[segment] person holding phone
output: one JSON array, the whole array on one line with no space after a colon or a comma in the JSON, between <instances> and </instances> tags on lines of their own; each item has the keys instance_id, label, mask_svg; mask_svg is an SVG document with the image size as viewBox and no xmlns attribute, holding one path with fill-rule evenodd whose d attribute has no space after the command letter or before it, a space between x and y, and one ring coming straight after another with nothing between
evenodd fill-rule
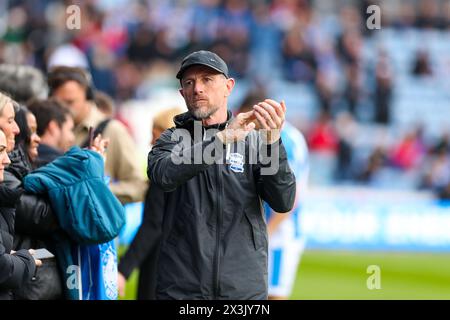
<instances>
[{"instance_id":1,"label":"person holding phone","mask_svg":"<svg viewBox=\"0 0 450 320\"><path fill-rule=\"evenodd\" d=\"M142 175L139 165L139 157L135 142L125 126L119 121L106 115L99 111L95 103L95 90L89 73L85 70L80 68L63 66L54 66L48 74L49 96L58 99L63 102L74 115L74 125L75 143L81 147L89 146L89 127L94 127L93 140L100 132L104 138L109 139L108 147L106 151L105 170L111 181L110 188L115 195L123 204L142 201L147 187L147 183Z\"/></svg>"},{"instance_id":2,"label":"person holding phone","mask_svg":"<svg viewBox=\"0 0 450 320\"><path fill-rule=\"evenodd\" d=\"M13 290L18 288L34 276L36 270L36 266L40 266L42 262L33 258L33 250L21 249L23 250L13 251L14 231L15 207L16 203L19 199L21 194L21 190L12 190L8 188L3 184L4 176L4 167L10 164L10 160L7 154L7 143L5 134L0 128L0 221L0 300L14 300Z\"/></svg>"},{"instance_id":3,"label":"person holding phone","mask_svg":"<svg viewBox=\"0 0 450 320\"><path fill-rule=\"evenodd\" d=\"M74 124L72 115L69 110L67 110L61 102L55 99L48 99L44 100L32 100L27 105L28 109L33 113L36 118L37 126L37 133L41 140L38 147L38 154L33 164L36 168L43 166L61 156L75 144L75 137L73 131Z\"/></svg>"}]
</instances>

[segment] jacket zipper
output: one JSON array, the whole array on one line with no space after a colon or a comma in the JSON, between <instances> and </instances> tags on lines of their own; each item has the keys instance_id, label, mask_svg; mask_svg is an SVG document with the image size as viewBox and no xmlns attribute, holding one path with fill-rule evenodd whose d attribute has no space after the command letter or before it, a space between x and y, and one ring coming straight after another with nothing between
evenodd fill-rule
<instances>
[{"instance_id":1,"label":"jacket zipper","mask_svg":"<svg viewBox=\"0 0 450 320\"><path fill-rule=\"evenodd\" d=\"M220 283L219 279L220 269L220 250L221 232L221 228L223 221L222 191L223 187L222 174L221 169L222 171L221 165L217 164L216 166L217 170L217 181L218 189L217 196L218 194L216 205L217 203L217 211L218 213L217 218L216 239L215 254L214 258L213 275L213 299L216 300L219 295Z\"/></svg>"}]
</instances>

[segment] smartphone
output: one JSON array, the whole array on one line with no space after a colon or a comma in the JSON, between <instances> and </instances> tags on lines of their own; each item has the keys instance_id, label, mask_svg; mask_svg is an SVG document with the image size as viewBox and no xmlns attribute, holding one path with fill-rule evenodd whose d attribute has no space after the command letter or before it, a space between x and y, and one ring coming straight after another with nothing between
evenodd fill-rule
<instances>
[{"instance_id":1,"label":"smartphone","mask_svg":"<svg viewBox=\"0 0 450 320\"><path fill-rule=\"evenodd\" d=\"M88 130L89 144L88 146L90 149L93 143L94 137L94 131L92 126L90 126Z\"/></svg>"},{"instance_id":2,"label":"smartphone","mask_svg":"<svg viewBox=\"0 0 450 320\"><path fill-rule=\"evenodd\" d=\"M38 259L39 260L53 258L54 256L51 252L44 248L39 248L41 249L35 249L35 251L33 255L34 259Z\"/></svg>"},{"instance_id":3,"label":"smartphone","mask_svg":"<svg viewBox=\"0 0 450 320\"><path fill-rule=\"evenodd\" d=\"M94 129L91 125L88 130L89 142L89 148L91 148L95 137L94 138L94 133L95 133Z\"/></svg>"}]
</instances>

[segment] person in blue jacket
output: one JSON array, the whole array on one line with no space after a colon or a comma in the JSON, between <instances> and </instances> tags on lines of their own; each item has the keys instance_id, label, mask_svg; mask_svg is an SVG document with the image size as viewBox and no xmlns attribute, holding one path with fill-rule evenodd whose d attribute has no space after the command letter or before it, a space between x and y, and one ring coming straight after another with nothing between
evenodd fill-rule
<instances>
[{"instance_id":1,"label":"person in blue jacket","mask_svg":"<svg viewBox=\"0 0 450 320\"><path fill-rule=\"evenodd\" d=\"M68 236L55 239L56 247L64 272L64 281L67 287L69 299L90 300L108 299L113 300L117 298L117 260L115 247L112 241L119 233L125 222L124 209L120 202L109 189L104 177L104 160L105 142L100 135L95 139L91 149L82 149L77 146L73 147L66 153L49 164L30 173L24 179L24 187L27 192L38 194L44 194L48 196L61 227ZM81 275L81 281L77 278Z\"/></svg>"}]
</instances>

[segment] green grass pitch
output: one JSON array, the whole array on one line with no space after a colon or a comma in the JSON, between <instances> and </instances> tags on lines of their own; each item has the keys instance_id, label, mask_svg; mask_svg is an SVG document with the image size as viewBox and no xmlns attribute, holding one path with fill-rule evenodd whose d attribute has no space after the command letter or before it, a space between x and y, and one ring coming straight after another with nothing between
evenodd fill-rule
<instances>
[{"instance_id":1,"label":"green grass pitch","mask_svg":"<svg viewBox=\"0 0 450 320\"><path fill-rule=\"evenodd\" d=\"M296 300L319 299L335 299L339 300L356 299L399 299L403 300L426 299L450 299L450 254L403 252L338 251L328 251L308 250L303 254L297 274L297 278L290 298ZM367 273L367 267L374 264L380 268L380 289L368 289L367 282L372 273ZM136 299L136 287L138 272L134 271L127 283L126 296L120 299ZM120 248L119 255L124 252L124 248Z\"/></svg>"}]
</instances>

